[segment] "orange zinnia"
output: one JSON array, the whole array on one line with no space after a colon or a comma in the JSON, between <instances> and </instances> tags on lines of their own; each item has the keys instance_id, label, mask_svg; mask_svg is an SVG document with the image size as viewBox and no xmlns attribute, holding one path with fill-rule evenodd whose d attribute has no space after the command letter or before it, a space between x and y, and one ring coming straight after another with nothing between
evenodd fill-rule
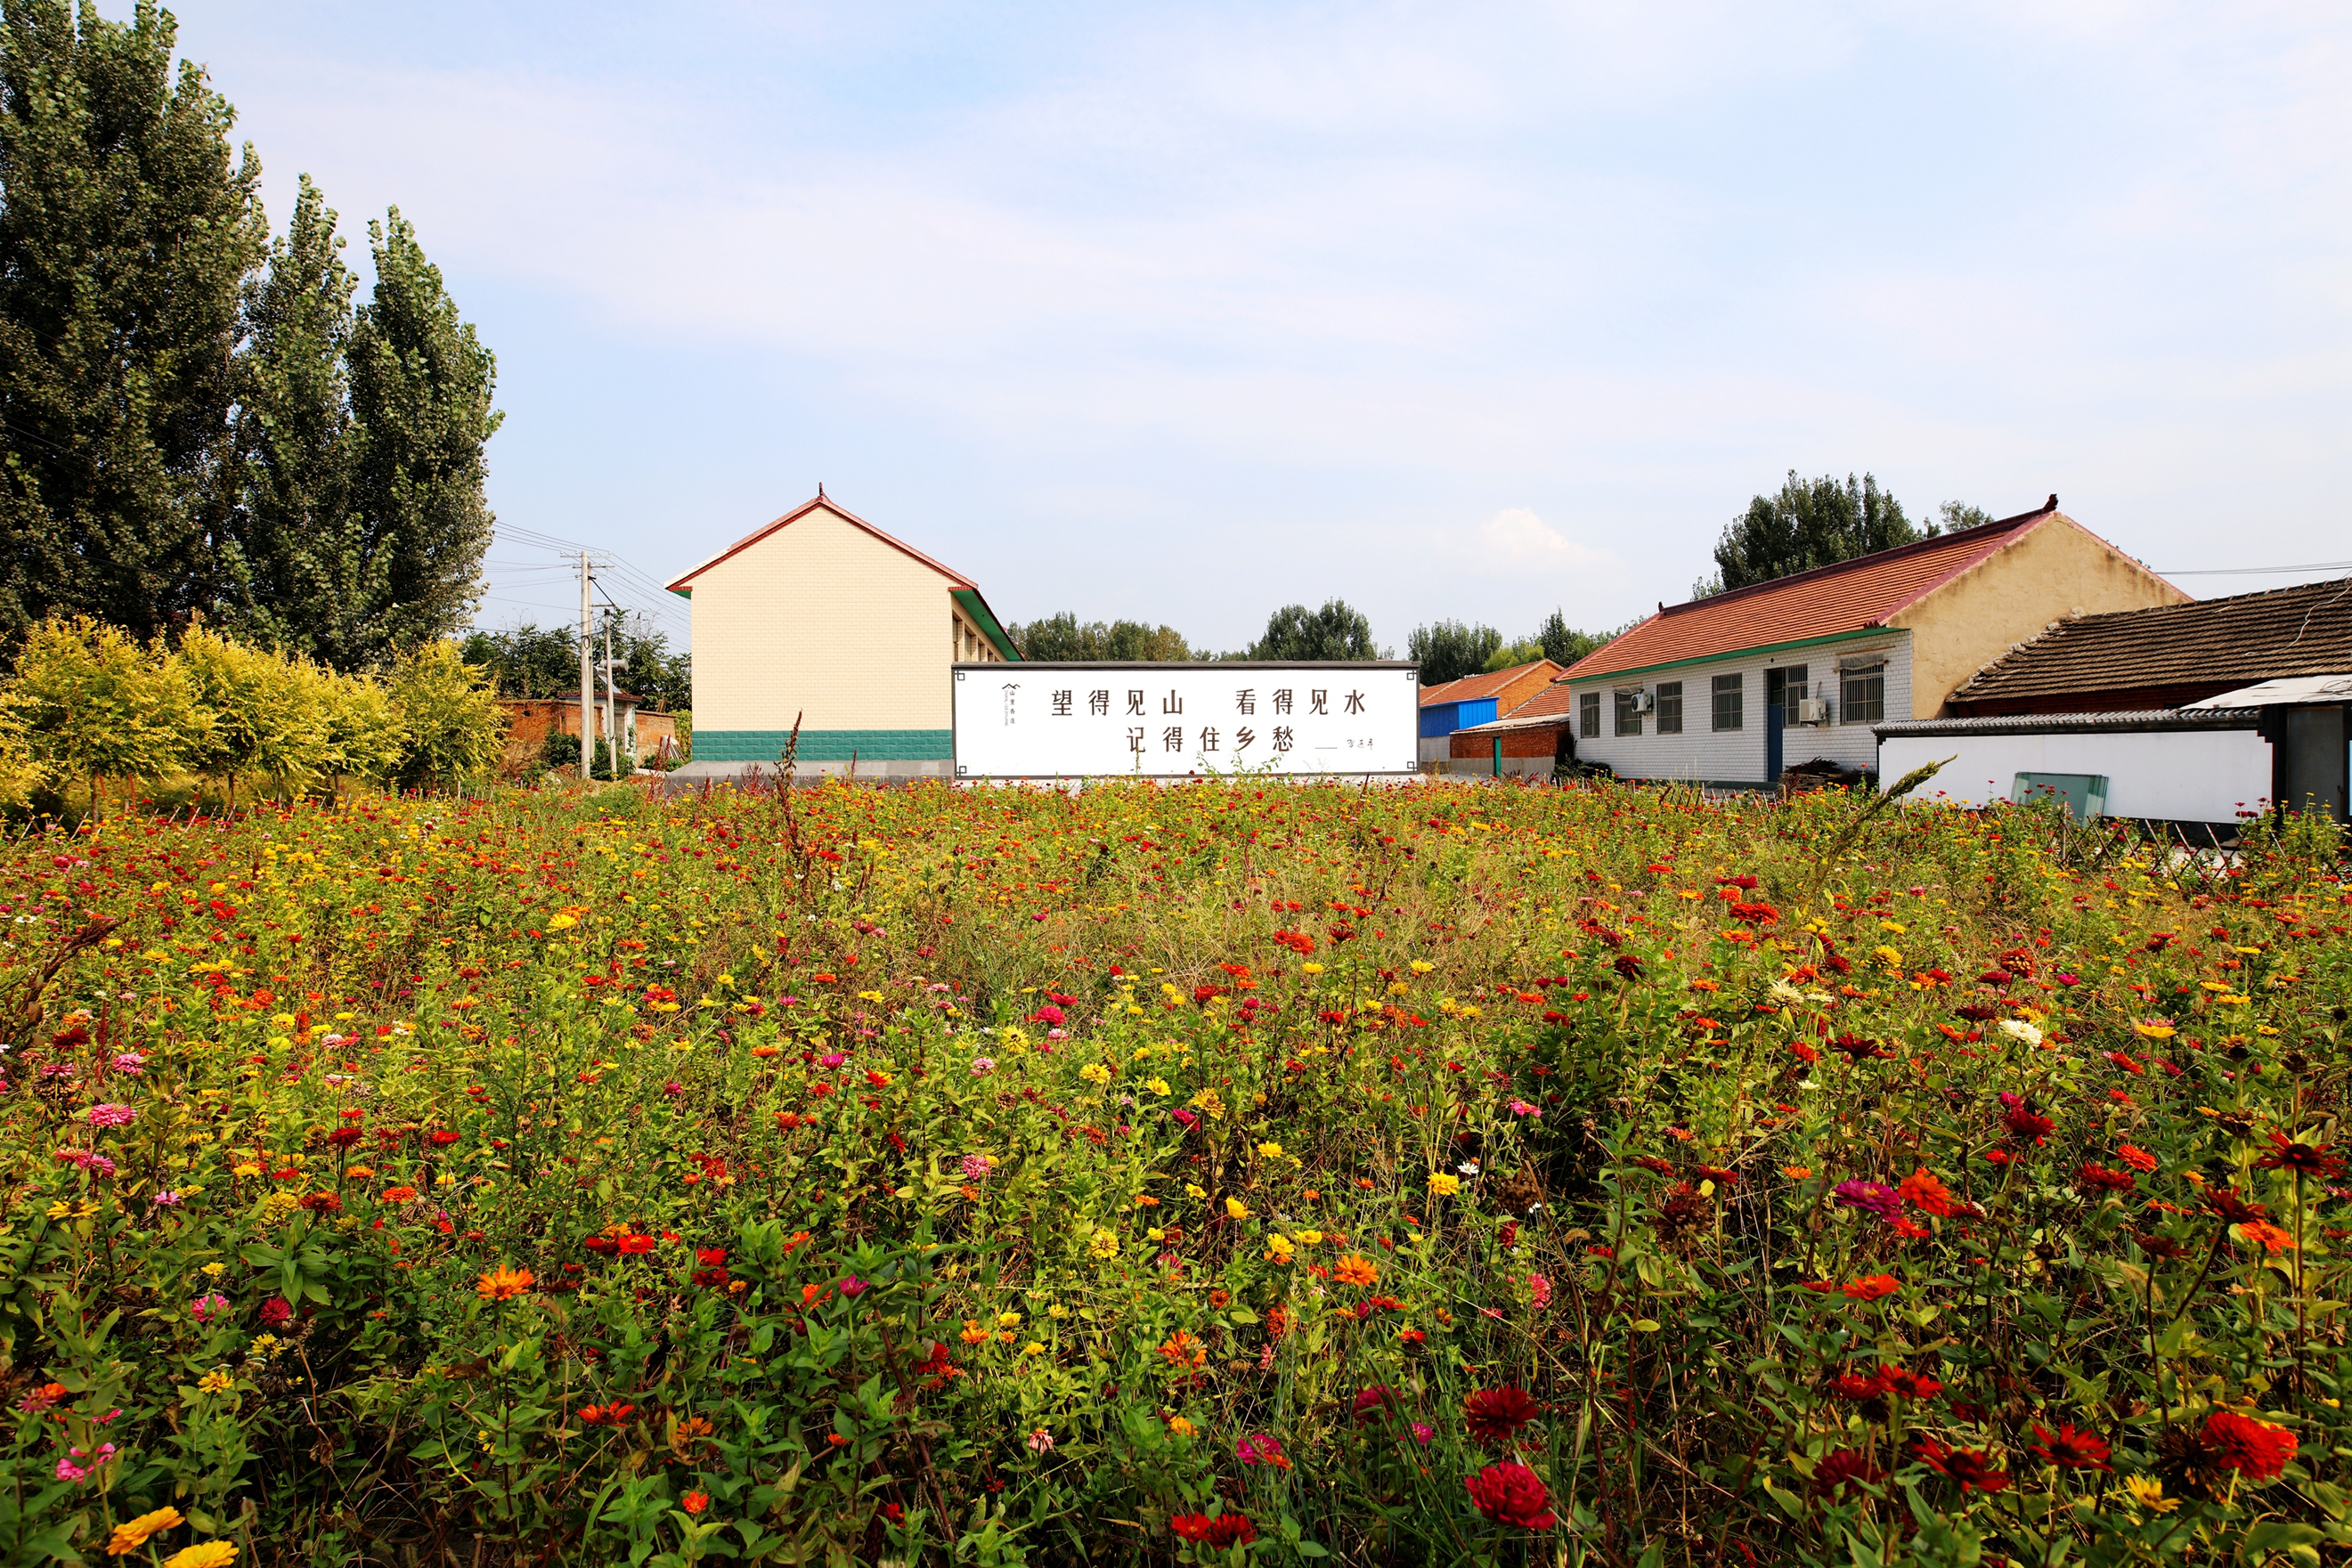
<instances>
[{"instance_id":1,"label":"orange zinnia","mask_svg":"<svg viewBox=\"0 0 2352 1568\"><path fill-rule=\"evenodd\" d=\"M532 1274L527 1270L515 1270L499 1265L479 1276L478 1286L480 1298L493 1301L505 1301L530 1290L534 1281Z\"/></svg>"},{"instance_id":2,"label":"orange zinnia","mask_svg":"<svg viewBox=\"0 0 2352 1568\"><path fill-rule=\"evenodd\" d=\"M1339 1260L1332 1270L1333 1278L1342 1283L1356 1286L1370 1286L1377 1282L1379 1272L1377 1267L1368 1259L1360 1255L1350 1254Z\"/></svg>"},{"instance_id":3,"label":"orange zinnia","mask_svg":"<svg viewBox=\"0 0 2352 1568\"><path fill-rule=\"evenodd\" d=\"M1186 1368L1199 1367L1206 1363L1206 1347L1187 1331L1179 1329L1156 1348L1172 1367Z\"/></svg>"}]
</instances>

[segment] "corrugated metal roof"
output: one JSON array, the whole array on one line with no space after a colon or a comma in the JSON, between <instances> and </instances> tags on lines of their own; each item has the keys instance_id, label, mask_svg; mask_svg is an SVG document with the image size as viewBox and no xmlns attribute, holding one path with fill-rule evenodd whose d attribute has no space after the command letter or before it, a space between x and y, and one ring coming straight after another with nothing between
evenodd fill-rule
<instances>
[{"instance_id":1,"label":"corrugated metal roof","mask_svg":"<svg viewBox=\"0 0 2352 1568\"><path fill-rule=\"evenodd\" d=\"M1882 740L1889 737L2249 729L2258 726L2262 710L2254 706L2211 709L2166 709L2067 714L2037 714L1888 722L1873 727L1874 734Z\"/></svg>"},{"instance_id":2,"label":"corrugated metal roof","mask_svg":"<svg viewBox=\"0 0 2352 1568\"><path fill-rule=\"evenodd\" d=\"M2213 600L2087 616L2058 622L1987 665L1951 695L1954 703L1993 703L2112 690L2190 685L2224 680L2239 686L2281 677L2331 674L2352 669L2352 577Z\"/></svg>"},{"instance_id":3,"label":"corrugated metal roof","mask_svg":"<svg viewBox=\"0 0 2352 1568\"><path fill-rule=\"evenodd\" d=\"M2054 496L2047 506L2024 514L1726 593L1665 608L1570 668L1568 678L1580 681L1622 672L1850 633L1882 625L1894 616L2032 529L2053 520L2080 527L2056 510Z\"/></svg>"},{"instance_id":4,"label":"corrugated metal roof","mask_svg":"<svg viewBox=\"0 0 2352 1568\"><path fill-rule=\"evenodd\" d=\"M2352 702L2352 673L2285 678L2267 681L2225 692L2201 701L2182 705L2187 709Z\"/></svg>"}]
</instances>

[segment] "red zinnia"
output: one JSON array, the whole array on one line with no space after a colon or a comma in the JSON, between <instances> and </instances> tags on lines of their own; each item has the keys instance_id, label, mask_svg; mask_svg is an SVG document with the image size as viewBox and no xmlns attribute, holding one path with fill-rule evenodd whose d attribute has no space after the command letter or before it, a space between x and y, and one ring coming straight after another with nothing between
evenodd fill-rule
<instances>
[{"instance_id":1,"label":"red zinnia","mask_svg":"<svg viewBox=\"0 0 2352 1568\"><path fill-rule=\"evenodd\" d=\"M2004 1127L2012 1136L2021 1141L2030 1139L2038 1145L2054 1128L2054 1120L2019 1104L2005 1110L2002 1119Z\"/></svg>"},{"instance_id":2,"label":"red zinnia","mask_svg":"<svg viewBox=\"0 0 2352 1568\"><path fill-rule=\"evenodd\" d=\"M2249 1479L2259 1482L2276 1479L2298 1449L2298 1441L2290 1430L2224 1409L2210 1413L2200 1435L2216 1467L2237 1469Z\"/></svg>"},{"instance_id":3,"label":"red zinnia","mask_svg":"<svg viewBox=\"0 0 2352 1568\"><path fill-rule=\"evenodd\" d=\"M2077 1170L2076 1183L2084 1188L2116 1191L2130 1191L2136 1186L2136 1177L2131 1171L2101 1166L2094 1162L2085 1161Z\"/></svg>"},{"instance_id":4,"label":"red zinnia","mask_svg":"<svg viewBox=\"0 0 2352 1568\"><path fill-rule=\"evenodd\" d=\"M1507 1385L1500 1388L1473 1392L1465 1402L1465 1427L1474 1438L1491 1447L1509 1441L1522 1427L1538 1419L1542 1407L1518 1386Z\"/></svg>"},{"instance_id":5,"label":"red zinnia","mask_svg":"<svg viewBox=\"0 0 2352 1568\"><path fill-rule=\"evenodd\" d=\"M1914 1447L1914 1456L1930 1468L1955 1479L1964 1490L1974 1490L1989 1493L2007 1489L2010 1479L2008 1473L1994 1469L1989 1457L1978 1450L1950 1448L1931 1438L1921 1438Z\"/></svg>"},{"instance_id":6,"label":"red zinnia","mask_svg":"<svg viewBox=\"0 0 2352 1568\"><path fill-rule=\"evenodd\" d=\"M1882 1479L1882 1472L1864 1456L1850 1449L1836 1451L1825 1457L1816 1465L1811 1479L1816 1491L1835 1492L1858 1483L1875 1483Z\"/></svg>"},{"instance_id":7,"label":"red zinnia","mask_svg":"<svg viewBox=\"0 0 2352 1568\"><path fill-rule=\"evenodd\" d=\"M2063 1423L2054 1434L2037 1422L2033 1426L2036 1440L2031 1447L2035 1456L2063 1469L2085 1469L2112 1471L2110 1445L2095 1432L2078 1430L2070 1423Z\"/></svg>"},{"instance_id":8,"label":"red zinnia","mask_svg":"<svg viewBox=\"0 0 2352 1568\"><path fill-rule=\"evenodd\" d=\"M2273 1148L2255 1162L2259 1168L2280 1169L2332 1180L2342 1173L2345 1164L2344 1157L2332 1152L2334 1145L2313 1145L2292 1140L2274 1131L2266 1134Z\"/></svg>"},{"instance_id":9,"label":"red zinnia","mask_svg":"<svg viewBox=\"0 0 2352 1568\"><path fill-rule=\"evenodd\" d=\"M1879 1396L1887 1392L1887 1385L1877 1376L1849 1372L1841 1375L1831 1382L1830 1390L1835 1397L1860 1402Z\"/></svg>"},{"instance_id":10,"label":"red zinnia","mask_svg":"<svg viewBox=\"0 0 2352 1568\"><path fill-rule=\"evenodd\" d=\"M1502 1461L1489 1465L1465 1482L1475 1509L1490 1521L1507 1528L1542 1531L1552 1529L1557 1520L1549 1509L1548 1490L1533 1470L1517 1461Z\"/></svg>"},{"instance_id":11,"label":"red zinnia","mask_svg":"<svg viewBox=\"0 0 2352 1568\"><path fill-rule=\"evenodd\" d=\"M1915 1400L1931 1399L1944 1392L1945 1385L1933 1376L1915 1373L1901 1368L1881 1366L1878 1374L1879 1379L1889 1391Z\"/></svg>"},{"instance_id":12,"label":"red zinnia","mask_svg":"<svg viewBox=\"0 0 2352 1568\"><path fill-rule=\"evenodd\" d=\"M1900 1289L1899 1281L1892 1275L1878 1274L1855 1280L1842 1288L1843 1294L1857 1301L1870 1302L1895 1292Z\"/></svg>"},{"instance_id":13,"label":"red zinnia","mask_svg":"<svg viewBox=\"0 0 2352 1568\"><path fill-rule=\"evenodd\" d=\"M1377 1416L1381 1410L1396 1403L1397 1397L1395 1390L1389 1385L1376 1385L1362 1388L1353 1398L1352 1412L1356 1424L1360 1426Z\"/></svg>"},{"instance_id":14,"label":"red zinnia","mask_svg":"<svg viewBox=\"0 0 2352 1568\"><path fill-rule=\"evenodd\" d=\"M1253 1543L1257 1539L1254 1525L1244 1514L1226 1512L1213 1518L1197 1513L1173 1516L1169 1522L1172 1532L1189 1542L1215 1549Z\"/></svg>"}]
</instances>

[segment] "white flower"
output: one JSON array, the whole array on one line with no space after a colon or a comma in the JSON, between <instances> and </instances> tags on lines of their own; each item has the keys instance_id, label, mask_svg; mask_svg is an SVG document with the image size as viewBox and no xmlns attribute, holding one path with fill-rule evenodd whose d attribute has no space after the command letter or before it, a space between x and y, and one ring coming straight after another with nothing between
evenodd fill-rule
<instances>
[{"instance_id":1,"label":"white flower","mask_svg":"<svg viewBox=\"0 0 2352 1568\"><path fill-rule=\"evenodd\" d=\"M1768 995L1772 1001L1782 1005L1795 1005L1804 999L1803 993L1787 980L1775 980L1769 989Z\"/></svg>"},{"instance_id":2,"label":"white flower","mask_svg":"<svg viewBox=\"0 0 2352 1568\"><path fill-rule=\"evenodd\" d=\"M1998 1026L2003 1034L2030 1047L2038 1046L2042 1043L2043 1032L2032 1024L2016 1019L2005 1019Z\"/></svg>"},{"instance_id":3,"label":"white flower","mask_svg":"<svg viewBox=\"0 0 2352 1568\"><path fill-rule=\"evenodd\" d=\"M1461 1163L1456 1169L1465 1176L1474 1177L1477 1176L1479 1171L1479 1163L1474 1159Z\"/></svg>"}]
</instances>

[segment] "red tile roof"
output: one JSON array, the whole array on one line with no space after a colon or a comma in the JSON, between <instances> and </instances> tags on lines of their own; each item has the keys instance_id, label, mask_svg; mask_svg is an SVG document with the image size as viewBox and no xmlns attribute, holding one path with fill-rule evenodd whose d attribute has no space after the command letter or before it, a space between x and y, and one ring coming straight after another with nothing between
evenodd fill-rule
<instances>
[{"instance_id":1,"label":"red tile roof","mask_svg":"<svg viewBox=\"0 0 2352 1568\"><path fill-rule=\"evenodd\" d=\"M1498 695L1533 672L1548 666L1557 672L1559 667L1550 660L1544 659L1491 673L1469 675L1423 690L1421 699L1422 705L1477 700Z\"/></svg>"},{"instance_id":2,"label":"red tile roof","mask_svg":"<svg viewBox=\"0 0 2352 1568\"><path fill-rule=\"evenodd\" d=\"M1507 715L1456 733L1517 730L1559 727L1575 723L1577 695L1564 678L1548 685L1535 696Z\"/></svg>"},{"instance_id":3,"label":"red tile roof","mask_svg":"<svg viewBox=\"0 0 2352 1568\"><path fill-rule=\"evenodd\" d=\"M2051 504L2025 514L1664 609L1571 666L1566 678L1578 680L1874 628L2043 523L2064 517Z\"/></svg>"},{"instance_id":4,"label":"red tile roof","mask_svg":"<svg viewBox=\"0 0 2352 1568\"><path fill-rule=\"evenodd\" d=\"M824 496L821 487L818 495L793 510L753 531L713 557L702 562L667 585L668 591L690 597L690 582L698 575L821 507L883 542L941 574L956 588L975 590L975 582L849 512Z\"/></svg>"}]
</instances>

